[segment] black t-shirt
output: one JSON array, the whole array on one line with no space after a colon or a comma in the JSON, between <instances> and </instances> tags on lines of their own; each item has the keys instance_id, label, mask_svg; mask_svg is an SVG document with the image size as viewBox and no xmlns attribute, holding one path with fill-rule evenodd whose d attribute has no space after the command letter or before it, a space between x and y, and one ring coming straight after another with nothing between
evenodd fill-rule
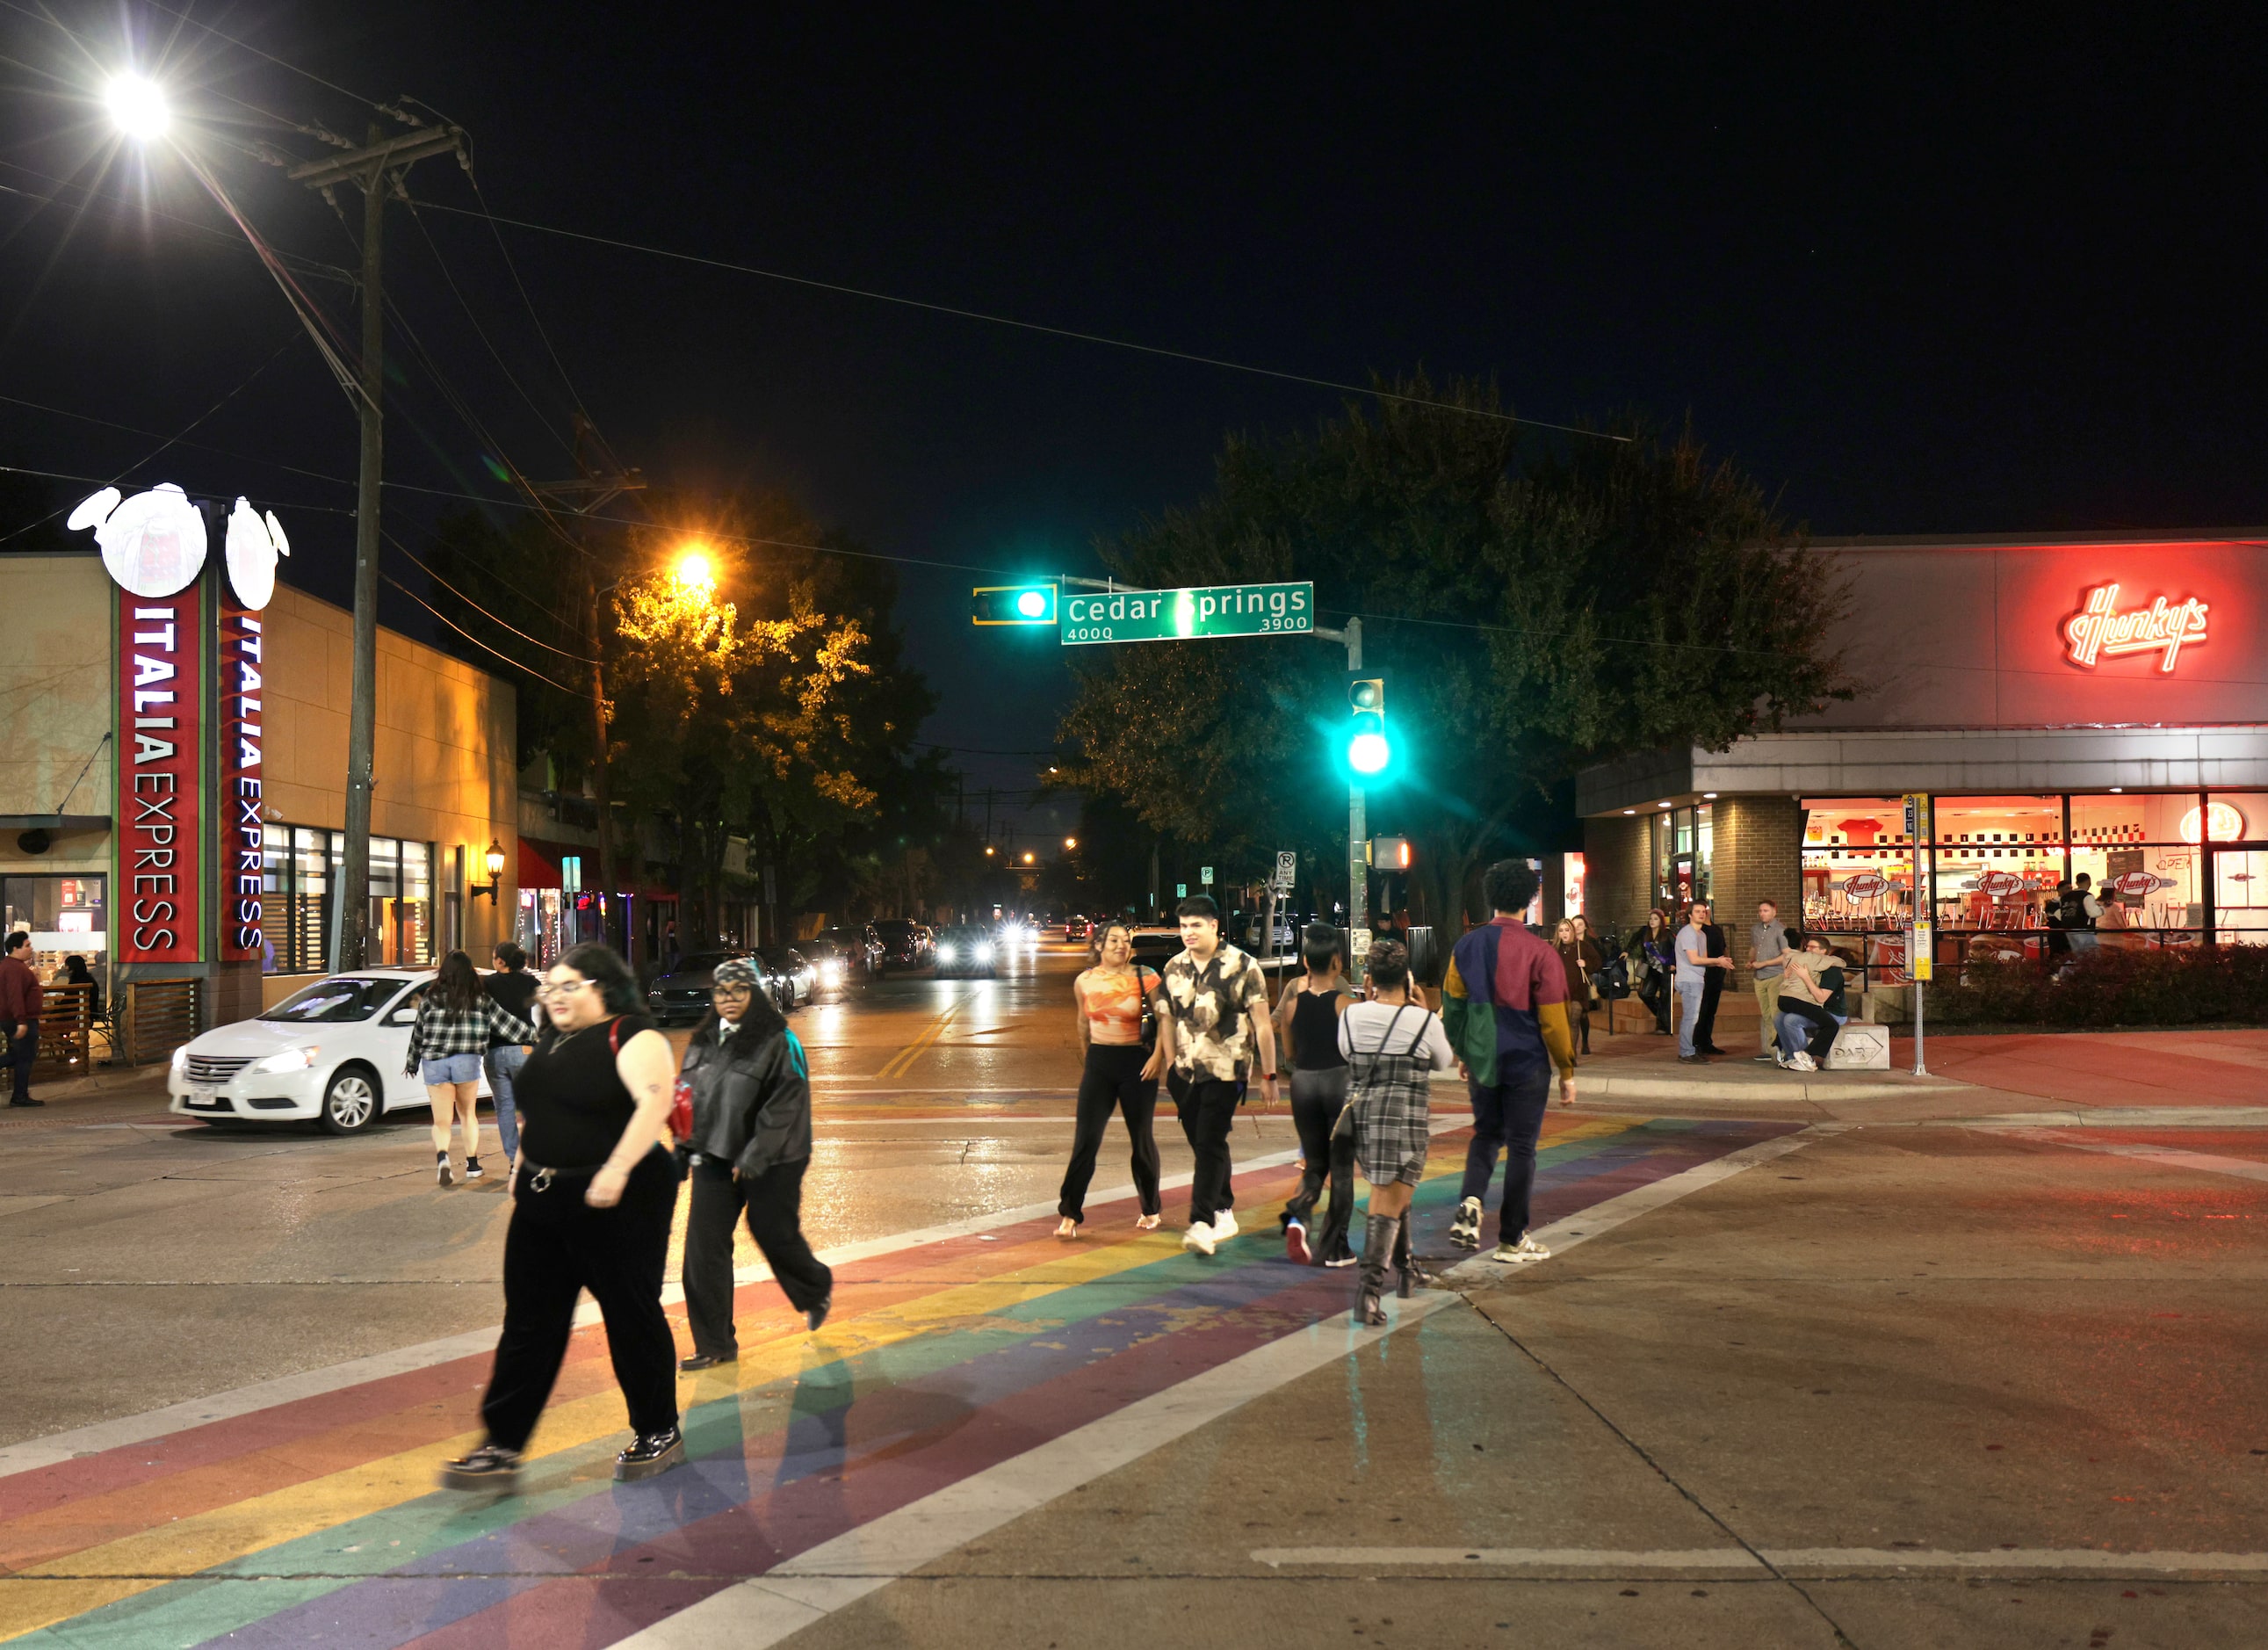
<instances>
[{"instance_id":1,"label":"black t-shirt","mask_svg":"<svg viewBox=\"0 0 2268 1650\"><path fill-rule=\"evenodd\" d=\"M1344 1066L1348 1064L1338 1045L1338 991L1318 993L1297 989L1291 1026L1293 1064L1302 1071L1318 1071Z\"/></svg>"},{"instance_id":2,"label":"black t-shirt","mask_svg":"<svg viewBox=\"0 0 2268 1650\"><path fill-rule=\"evenodd\" d=\"M557 1168L593 1168L605 1163L637 1111L636 1101L620 1079L615 1064L617 1049L652 1024L640 1015L625 1014L610 1024L595 1025L565 1035L546 1034L515 1079L515 1095L524 1158L535 1165Z\"/></svg>"},{"instance_id":3,"label":"black t-shirt","mask_svg":"<svg viewBox=\"0 0 2268 1650\"><path fill-rule=\"evenodd\" d=\"M534 975L524 969L509 972L498 971L484 976L481 984L489 998L520 1020L534 1022L532 1008L538 983ZM490 1047L499 1046L500 1040L491 1036Z\"/></svg>"},{"instance_id":4,"label":"black t-shirt","mask_svg":"<svg viewBox=\"0 0 2268 1650\"><path fill-rule=\"evenodd\" d=\"M1817 973L1815 981L1819 987L1830 994L1821 1005L1830 1014L1839 1018L1846 1015L1845 991L1846 983L1845 973L1839 964L1830 963Z\"/></svg>"}]
</instances>

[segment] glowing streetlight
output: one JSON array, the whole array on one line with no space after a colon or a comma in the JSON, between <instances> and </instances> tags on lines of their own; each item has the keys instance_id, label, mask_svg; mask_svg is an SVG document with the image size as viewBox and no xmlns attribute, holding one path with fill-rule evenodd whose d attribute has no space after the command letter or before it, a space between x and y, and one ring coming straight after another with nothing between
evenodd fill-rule
<instances>
[{"instance_id":1,"label":"glowing streetlight","mask_svg":"<svg viewBox=\"0 0 2268 1650\"><path fill-rule=\"evenodd\" d=\"M705 599L712 593L715 585L715 572L706 552L697 549L689 549L681 555L673 571L673 578L681 593L698 594Z\"/></svg>"},{"instance_id":2,"label":"glowing streetlight","mask_svg":"<svg viewBox=\"0 0 2268 1650\"><path fill-rule=\"evenodd\" d=\"M996 853L996 848L992 845L988 844L984 849L984 852L987 857L993 857Z\"/></svg>"},{"instance_id":3,"label":"glowing streetlight","mask_svg":"<svg viewBox=\"0 0 2268 1650\"><path fill-rule=\"evenodd\" d=\"M1076 851L1078 844L1076 837L1068 836L1064 839L1064 846L1066 851Z\"/></svg>"},{"instance_id":4,"label":"glowing streetlight","mask_svg":"<svg viewBox=\"0 0 2268 1650\"><path fill-rule=\"evenodd\" d=\"M169 113L164 93L155 83L142 76L128 73L112 77L104 91L104 102L114 125L125 136L145 143L163 136L169 122Z\"/></svg>"},{"instance_id":5,"label":"glowing streetlight","mask_svg":"<svg viewBox=\"0 0 2268 1650\"><path fill-rule=\"evenodd\" d=\"M1035 855L1031 851L1027 851L1022 856L1022 862L1027 865L1035 864Z\"/></svg>"}]
</instances>

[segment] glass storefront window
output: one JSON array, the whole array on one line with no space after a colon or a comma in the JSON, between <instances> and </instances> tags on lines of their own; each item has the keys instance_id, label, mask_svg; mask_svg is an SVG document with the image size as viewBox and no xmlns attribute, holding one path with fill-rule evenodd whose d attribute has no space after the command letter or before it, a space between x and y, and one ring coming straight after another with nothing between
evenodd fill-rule
<instances>
[{"instance_id":1,"label":"glass storefront window","mask_svg":"<svg viewBox=\"0 0 2268 1650\"><path fill-rule=\"evenodd\" d=\"M405 842L400 844L401 866L397 918L398 946L402 963L427 967L433 962L431 845L426 843Z\"/></svg>"},{"instance_id":2,"label":"glass storefront window","mask_svg":"<svg viewBox=\"0 0 2268 1650\"><path fill-rule=\"evenodd\" d=\"M2179 829L2168 838L2198 843L2208 836L2213 842L2268 842L2268 793L2213 792L2198 819L2190 815L2199 808L2195 798L2184 798L2185 810ZM2205 816L2210 816L2210 833L2201 829Z\"/></svg>"},{"instance_id":3,"label":"glass storefront window","mask_svg":"<svg viewBox=\"0 0 2268 1650\"><path fill-rule=\"evenodd\" d=\"M2268 945L2268 849L2220 848L2212 851L2214 903L2215 935L2221 944Z\"/></svg>"},{"instance_id":4,"label":"glass storefront window","mask_svg":"<svg viewBox=\"0 0 2268 1650\"><path fill-rule=\"evenodd\" d=\"M1833 932L1901 927L1910 921L1913 872L1913 851L1904 836L1901 798L1806 799L1802 865L1802 926Z\"/></svg>"},{"instance_id":5,"label":"glass storefront window","mask_svg":"<svg viewBox=\"0 0 2268 1650\"><path fill-rule=\"evenodd\" d=\"M8 932L28 932L32 954L27 960L43 983L55 983L64 972L69 956L82 956L95 981L98 1001L107 998L107 878L100 874L61 875L11 875L0 880L0 927Z\"/></svg>"},{"instance_id":6,"label":"glass storefront window","mask_svg":"<svg viewBox=\"0 0 2268 1650\"><path fill-rule=\"evenodd\" d=\"M2044 911L2066 871L2063 796L1941 797L1935 804L1936 842L1933 883L1938 924L1948 929L2026 930L2042 928Z\"/></svg>"}]
</instances>

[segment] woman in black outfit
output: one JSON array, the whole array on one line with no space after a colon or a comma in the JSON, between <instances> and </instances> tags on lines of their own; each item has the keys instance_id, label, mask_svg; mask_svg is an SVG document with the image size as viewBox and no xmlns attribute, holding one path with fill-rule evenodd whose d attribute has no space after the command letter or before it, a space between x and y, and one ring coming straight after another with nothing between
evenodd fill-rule
<instances>
[{"instance_id":1,"label":"woman in black outfit","mask_svg":"<svg viewBox=\"0 0 2268 1650\"><path fill-rule=\"evenodd\" d=\"M1319 923L1307 925L1300 939L1305 978L1285 990L1275 1012L1278 1046L1290 1050L1293 1067L1290 1087L1290 1107L1303 1159L1302 1183L1282 1213L1287 1256L1299 1263L1340 1267L1355 1263L1349 1241L1354 1161L1351 1131L1335 1138L1334 1127L1348 1099L1349 1064L1338 1046L1338 1020L1353 996L1340 970L1343 936L1334 925ZM1328 1178L1329 1200L1323 1230L1311 1240L1306 1228Z\"/></svg>"},{"instance_id":2,"label":"woman in black outfit","mask_svg":"<svg viewBox=\"0 0 2268 1650\"><path fill-rule=\"evenodd\" d=\"M674 1095L674 1064L667 1042L637 1013L637 982L622 959L601 943L571 948L549 971L541 994L549 1024L519 1073L519 1148L504 1261L504 1322L482 1409L488 1440L443 1468L445 1487L510 1489L564 1357L578 1294L588 1288L603 1313L612 1365L628 1405L634 1440L616 1458L616 1479L649 1477L684 1460L674 1384L673 1336L659 1300L678 1182L670 1153L660 1146Z\"/></svg>"}]
</instances>

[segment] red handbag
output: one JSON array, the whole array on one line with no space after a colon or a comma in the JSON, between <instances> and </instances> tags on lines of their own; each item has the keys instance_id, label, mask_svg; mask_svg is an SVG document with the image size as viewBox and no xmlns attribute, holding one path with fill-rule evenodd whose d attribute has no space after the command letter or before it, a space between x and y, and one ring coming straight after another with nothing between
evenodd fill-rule
<instances>
[{"instance_id":1,"label":"red handbag","mask_svg":"<svg viewBox=\"0 0 2268 1650\"><path fill-rule=\"evenodd\" d=\"M689 1143L694 1130L693 1089L688 1079L680 1074L675 1082L672 1106L669 1116L669 1125L674 1138L681 1145Z\"/></svg>"}]
</instances>

